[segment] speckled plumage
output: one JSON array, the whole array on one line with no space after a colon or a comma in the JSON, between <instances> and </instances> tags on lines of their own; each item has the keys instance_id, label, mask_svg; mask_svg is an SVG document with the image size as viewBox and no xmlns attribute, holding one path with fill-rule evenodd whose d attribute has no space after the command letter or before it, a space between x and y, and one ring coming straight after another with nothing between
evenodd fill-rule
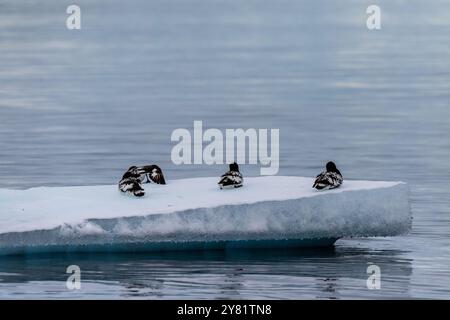
<instances>
[{"instance_id":1,"label":"speckled plumage","mask_svg":"<svg viewBox=\"0 0 450 320\"><path fill-rule=\"evenodd\" d=\"M119 183L119 191L126 193L131 194L137 197L141 197L145 195L145 192L141 185L143 183L148 183L165 184L165 180L162 171L158 166L154 165L147 166L139 166L141 167L134 166L130 167L125 173Z\"/></svg>"},{"instance_id":2,"label":"speckled plumage","mask_svg":"<svg viewBox=\"0 0 450 320\"><path fill-rule=\"evenodd\" d=\"M328 162L326 166L326 171L325 171L321 173L317 176L313 186L313 188L316 188L318 190L322 190L338 188L343 182L343 177L339 170L337 169L335 164L332 162Z\"/></svg>"},{"instance_id":3,"label":"speckled plumage","mask_svg":"<svg viewBox=\"0 0 450 320\"><path fill-rule=\"evenodd\" d=\"M239 172L239 168L237 164L233 163L234 164L230 164L230 170L221 176L220 181L218 182L220 189L235 188L237 188L242 187L243 183L243 177L241 173Z\"/></svg>"}]
</instances>

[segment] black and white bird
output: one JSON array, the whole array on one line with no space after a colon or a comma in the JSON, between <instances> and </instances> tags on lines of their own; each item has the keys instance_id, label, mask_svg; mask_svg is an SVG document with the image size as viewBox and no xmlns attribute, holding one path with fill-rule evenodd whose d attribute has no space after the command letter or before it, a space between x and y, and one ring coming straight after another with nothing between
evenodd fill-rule
<instances>
[{"instance_id":1,"label":"black and white bird","mask_svg":"<svg viewBox=\"0 0 450 320\"><path fill-rule=\"evenodd\" d=\"M119 183L119 189L121 192L133 195L137 197L141 197L145 195L145 191L144 190L141 186L141 176L138 172L136 166L132 166L125 172L122 178Z\"/></svg>"},{"instance_id":2,"label":"black and white bird","mask_svg":"<svg viewBox=\"0 0 450 320\"><path fill-rule=\"evenodd\" d=\"M146 165L148 166L143 166L137 167L137 171L141 176L141 182L144 183L150 183L152 182L158 184L166 184L164 176L160 167L156 165Z\"/></svg>"},{"instance_id":3,"label":"black and white bird","mask_svg":"<svg viewBox=\"0 0 450 320\"><path fill-rule=\"evenodd\" d=\"M243 177L241 173L239 172L239 168L238 164L234 162L234 163L230 164L229 167L229 171L222 175L220 181L218 182L220 189L238 188L243 186Z\"/></svg>"},{"instance_id":4,"label":"black and white bird","mask_svg":"<svg viewBox=\"0 0 450 320\"><path fill-rule=\"evenodd\" d=\"M313 188L320 190L324 190L338 188L343 182L343 177L341 173L337 168L334 162L329 161L326 165L326 170L318 175L314 183Z\"/></svg>"},{"instance_id":5,"label":"black and white bird","mask_svg":"<svg viewBox=\"0 0 450 320\"><path fill-rule=\"evenodd\" d=\"M119 183L119 191L126 193L131 194L137 197L141 197L145 195L145 192L141 185L143 183L147 183L166 184L162 170L156 165L149 165L147 166L131 166L125 173Z\"/></svg>"}]
</instances>

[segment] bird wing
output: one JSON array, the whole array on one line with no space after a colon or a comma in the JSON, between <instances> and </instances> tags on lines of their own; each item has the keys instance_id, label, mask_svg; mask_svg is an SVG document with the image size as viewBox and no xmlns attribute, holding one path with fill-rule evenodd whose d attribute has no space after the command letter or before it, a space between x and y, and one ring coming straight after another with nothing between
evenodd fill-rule
<instances>
[{"instance_id":1,"label":"bird wing","mask_svg":"<svg viewBox=\"0 0 450 320\"><path fill-rule=\"evenodd\" d=\"M156 165L149 165L145 166L142 166L137 168L138 172L141 176L141 180L143 183L147 183L151 181L157 184L166 184L164 176L160 167Z\"/></svg>"},{"instance_id":2,"label":"bird wing","mask_svg":"<svg viewBox=\"0 0 450 320\"><path fill-rule=\"evenodd\" d=\"M313 189L314 188L319 184L323 183L324 181L324 177L325 179L326 172L323 172L318 175L317 176L313 185Z\"/></svg>"},{"instance_id":3,"label":"bird wing","mask_svg":"<svg viewBox=\"0 0 450 320\"><path fill-rule=\"evenodd\" d=\"M149 174L148 173L149 178L154 182L157 184L166 184L165 179L162 173L163 172L154 172Z\"/></svg>"},{"instance_id":4,"label":"bird wing","mask_svg":"<svg viewBox=\"0 0 450 320\"><path fill-rule=\"evenodd\" d=\"M221 178L218 184L224 185L227 184L241 184L243 179L242 175L240 172L234 171L229 171L227 172L221 176Z\"/></svg>"}]
</instances>

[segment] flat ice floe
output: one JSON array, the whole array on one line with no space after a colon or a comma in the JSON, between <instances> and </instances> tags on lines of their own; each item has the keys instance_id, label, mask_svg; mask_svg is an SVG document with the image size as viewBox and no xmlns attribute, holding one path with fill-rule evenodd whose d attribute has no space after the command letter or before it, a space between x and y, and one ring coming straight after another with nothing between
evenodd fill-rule
<instances>
[{"instance_id":1,"label":"flat ice floe","mask_svg":"<svg viewBox=\"0 0 450 320\"><path fill-rule=\"evenodd\" d=\"M50 251L122 251L168 249L179 249L277 245L311 246L330 245L340 237L393 236L409 232L411 219L407 185L401 182L345 181L341 188L325 191L317 191L311 188L314 179L298 177L271 176L246 178L242 188L227 190L219 190L216 178L201 178L174 180L165 185L145 184L146 197L136 198L119 193L116 185L71 187L42 187L25 190L0 190L0 254L11 253Z\"/></svg>"}]
</instances>

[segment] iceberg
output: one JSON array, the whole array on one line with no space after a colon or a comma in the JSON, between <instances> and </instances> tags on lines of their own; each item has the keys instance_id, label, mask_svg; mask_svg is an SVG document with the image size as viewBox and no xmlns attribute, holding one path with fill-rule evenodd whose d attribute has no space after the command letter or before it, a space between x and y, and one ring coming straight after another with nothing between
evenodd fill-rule
<instances>
[{"instance_id":1,"label":"iceberg","mask_svg":"<svg viewBox=\"0 0 450 320\"><path fill-rule=\"evenodd\" d=\"M333 190L319 191L312 189L313 178L285 176L247 177L243 187L230 190L219 190L216 179L211 177L173 180L164 185L145 184L146 195L140 199L120 193L115 185L64 187L41 187L24 190L12 190L0 189L0 254L19 254L45 252L102 252L207 249L250 247L316 247L333 245L336 240L343 237L395 236L407 233L411 227L411 218L408 185L401 182L367 181L345 181L341 187Z\"/></svg>"}]
</instances>

